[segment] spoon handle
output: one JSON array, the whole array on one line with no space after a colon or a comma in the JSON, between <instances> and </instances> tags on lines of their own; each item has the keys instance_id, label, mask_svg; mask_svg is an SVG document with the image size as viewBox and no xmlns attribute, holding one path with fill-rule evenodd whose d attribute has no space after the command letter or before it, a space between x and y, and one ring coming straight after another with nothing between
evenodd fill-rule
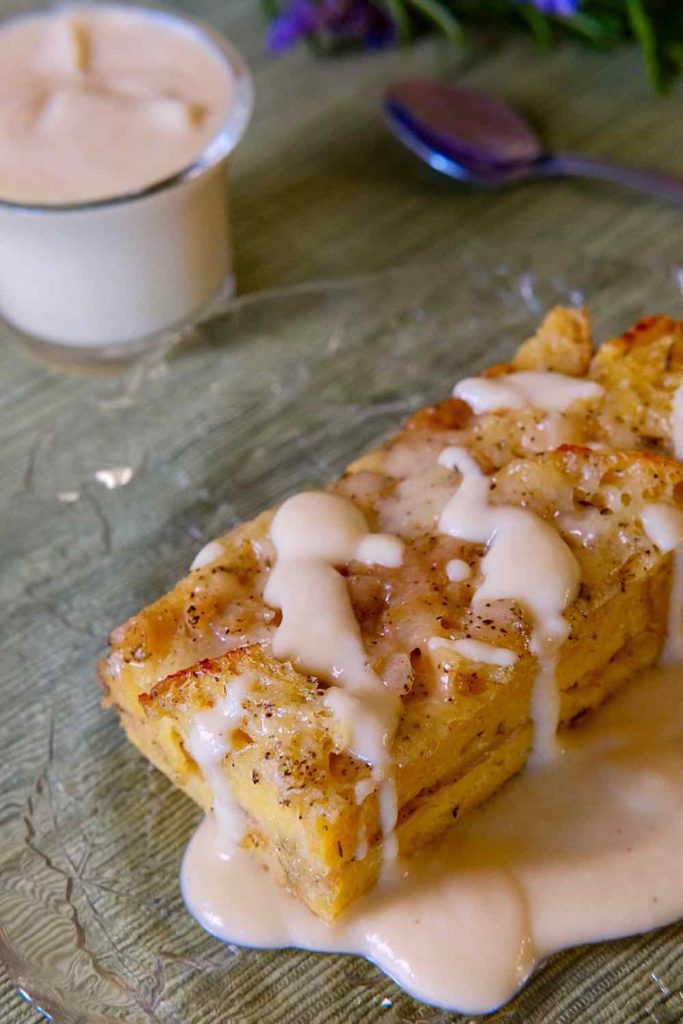
<instances>
[{"instance_id":1,"label":"spoon handle","mask_svg":"<svg viewBox=\"0 0 683 1024\"><path fill-rule=\"evenodd\" d=\"M604 180L656 196L677 203L683 204L683 179L678 178L654 171L623 166L572 154L559 154L542 157L534 166L539 176L570 176Z\"/></svg>"}]
</instances>

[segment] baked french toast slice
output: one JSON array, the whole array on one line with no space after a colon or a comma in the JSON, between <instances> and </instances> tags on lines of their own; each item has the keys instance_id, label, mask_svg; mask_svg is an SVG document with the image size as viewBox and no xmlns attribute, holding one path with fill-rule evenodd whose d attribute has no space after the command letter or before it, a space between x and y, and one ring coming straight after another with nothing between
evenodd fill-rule
<instances>
[{"instance_id":1,"label":"baked french toast slice","mask_svg":"<svg viewBox=\"0 0 683 1024\"><path fill-rule=\"evenodd\" d=\"M487 796L524 765L532 743L531 701L538 665L530 646L529 617L516 602L499 602L487 615L471 607L485 547L456 540L435 528L442 510L458 486L458 474L438 464L439 453L453 445L467 450L492 481L491 503L532 510L559 530L581 567L581 588L566 613L572 631L559 652L556 677L561 696L559 721L566 722L597 704L639 668L654 661L664 641L672 556L657 550L643 533L638 516L642 503L678 501L681 467L638 454L596 452L575 445L606 445L619 428L632 446L673 453L672 402L681 377L674 351L680 324L658 317L629 333L650 338L658 353L655 360L644 339L636 345L610 341L591 361L590 329L584 312L558 309L551 313L508 365L491 368L482 379L498 381L519 373L550 372L597 383L599 390L558 412L539 409L532 403L478 413L458 396L415 414L397 436L357 462L328 490L354 503L373 530L396 534L404 543L403 564L393 569L351 562L342 568L364 646L379 679L402 699L401 721L392 748L399 808L397 834L401 853L414 852ZM339 724L324 702L328 681L307 676L269 654L280 613L264 602L263 592L275 560L269 511L212 545L207 559L173 590L113 632L111 653L100 668L106 703L116 706L129 737L141 751L205 808L212 807L212 789L188 749L193 720L235 690L238 727L224 765L225 779L247 818L244 840L292 891L323 917L332 918L375 881L382 861L378 790L369 767L348 753ZM505 667L470 660L437 642L470 639L514 652L514 665ZM644 430L638 405L621 397L620 375L637 381L642 402L655 395L660 405L659 433ZM468 578L449 580L447 566L454 561L466 562ZM657 363L643 391L639 362ZM599 551L587 537L600 536Z\"/></svg>"},{"instance_id":2,"label":"baked french toast slice","mask_svg":"<svg viewBox=\"0 0 683 1024\"><path fill-rule=\"evenodd\" d=\"M513 601L494 601L475 609L470 598L481 577L482 546L421 532L402 534L407 549L402 567L390 570L351 564L347 575L356 616L379 673L391 657L405 659L406 675L385 680L402 692L402 714L393 749L399 812L397 830L400 853L410 854L452 825L454 820L485 799L524 765L532 745L531 699L539 664L531 649L531 624L527 612ZM222 767L234 797L247 816L245 842L291 891L319 915L331 920L377 880L381 869L382 837L377 789L368 766L345 751L343 734L324 700L327 684L272 659L263 645L249 645L166 678L141 698L158 760L174 781L209 811L213 791L190 754L193 723L248 678L249 689L240 697L236 733ZM651 456L567 448L509 464L494 477L491 504L528 508L557 529L576 557L581 571L580 591L565 612L571 630L560 650L556 673L562 725L598 704L639 669L655 662L665 639L673 556L656 548L640 524L644 506L683 498L683 467ZM456 652L449 643L463 637L515 653L511 666L490 665ZM467 582L449 583L444 566L453 556L466 560L473 571ZM435 464L432 471L436 482L448 472Z\"/></svg>"},{"instance_id":3,"label":"baked french toast slice","mask_svg":"<svg viewBox=\"0 0 683 1024\"><path fill-rule=\"evenodd\" d=\"M163 771L148 735L149 728L139 704L139 696L169 674L248 643L267 641L272 633L273 609L265 608L257 595L261 592L274 555L267 536L273 513L267 512L252 522L240 527L218 541L218 556L206 572L203 568L188 575L174 589L115 629L110 637L111 653L100 665L100 678L105 694L104 703L115 707L132 742ZM349 467L354 474L353 483L339 485L364 507L363 491L372 505L380 478L373 471L373 465L382 469L389 459L391 472L402 473L402 462L415 466L422 458L429 462L447 444L476 445L482 462L489 472L512 458L554 446L544 426L548 415L532 408L475 416L461 399L451 398L417 412L394 439ZM550 312L533 337L524 342L510 364L491 368L487 373L495 376L519 370L552 371L581 377L588 369L592 347L588 316L583 310L558 308ZM584 425L585 409L581 407L561 439L582 442L590 440ZM414 474L409 472L404 487L407 502L411 502L410 491ZM446 497L447 487L434 496L434 507Z\"/></svg>"}]
</instances>

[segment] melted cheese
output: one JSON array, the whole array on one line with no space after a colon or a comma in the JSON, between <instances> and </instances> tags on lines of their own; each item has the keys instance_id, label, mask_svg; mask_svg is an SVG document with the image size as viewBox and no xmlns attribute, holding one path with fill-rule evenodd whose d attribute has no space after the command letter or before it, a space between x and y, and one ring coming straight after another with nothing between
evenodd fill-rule
<instances>
[{"instance_id":1,"label":"melted cheese","mask_svg":"<svg viewBox=\"0 0 683 1024\"><path fill-rule=\"evenodd\" d=\"M539 670L534 688L532 711L535 729L533 760L540 762L552 756L556 748L559 702L555 679L555 665L559 648L570 630L562 613L577 594L580 581L580 568L574 556L555 528L527 509L489 505L490 482L466 449L452 447L444 450L439 457L440 464L461 473L460 485L442 512L438 529L456 539L489 545L480 567L483 578L473 597L473 607L481 607L497 600L516 600L526 608L532 619L531 650L539 660Z\"/></svg>"},{"instance_id":2,"label":"melted cheese","mask_svg":"<svg viewBox=\"0 0 683 1024\"><path fill-rule=\"evenodd\" d=\"M491 378L479 377L466 378L455 385L453 395L466 402L476 414L505 409L531 407L550 412L560 413L569 409L575 402L593 400L602 396L605 390L596 382L552 372L521 371Z\"/></svg>"}]
</instances>

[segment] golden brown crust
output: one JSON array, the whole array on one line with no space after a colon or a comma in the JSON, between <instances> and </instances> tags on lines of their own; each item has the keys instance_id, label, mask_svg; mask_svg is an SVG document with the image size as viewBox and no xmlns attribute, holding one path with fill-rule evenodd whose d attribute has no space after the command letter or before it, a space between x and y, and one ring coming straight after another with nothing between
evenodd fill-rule
<instances>
[{"instance_id":1,"label":"golden brown crust","mask_svg":"<svg viewBox=\"0 0 683 1024\"><path fill-rule=\"evenodd\" d=\"M597 432L617 447L649 449L671 456L675 455L672 440L672 409L673 395L683 379L683 322L660 315L645 318L623 334L602 344L591 362L590 377L605 387L605 398L598 415Z\"/></svg>"},{"instance_id":2,"label":"golden brown crust","mask_svg":"<svg viewBox=\"0 0 683 1024\"><path fill-rule=\"evenodd\" d=\"M414 430L442 431L459 430L464 428L472 416L469 406L459 398L451 397L438 403L424 407L412 415L405 424L403 429L407 431Z\"/></svg>"},{"instance_id":3,"label":"golden brown crust","mask_svg":"<svg viewBox=\"0 0 683 1024\"><path fill-rule=\"evenodd\" d=\"M515 370L552 371L578 377L585 376L588 372L593 347L590 320L587 310L583 308L572 308L557 306L547 314L536 333L521 345L513 359L512 365Z\"/></svg>"},{"instance_id":4,"label":"golden brown crust","mask_svg":"<svg viewBox=\"0 0 683 1024\"><path fill-rule=\"evenodd\" d=\"M475 612L470 597L480 578L481 546L460 542L437 532L438 515L454 488L454 474L437 463L438 452L451 443L468 446L484 471L494 475L491 502L527 507L556 525L580 562L583 587L567 614L572 631L557 668L563 722L598 704L639 667L653 662L663 641L672 558L656 550L640 527L639 513L647 501L683 501L683 466L642 451L595 451L585 445L622 431L636 449L646 444L629 394L646 379L643 402L661 392L658 451L669 452L671 392L680 377L678 341L683 325L656 318L599 350L589 373L607 388L604 400L583 404L562 419L562 439L573 441L552 451L549 415L532 408L475 415L461 399L449 399L416 413L392 440L358 461L329 489L350 499L363 511L372 529L399 534L405 543L404 564L396 570L351 563L345 571L351 600L372 665L381 678L397 687L396 654L410 666L400 686L404 711L394 747L400 813L398 834L402 852L410 852L431 838L486 796L524 764L531 738L530 699L536 664L529 647L530 625L525 610L508 601ZM271 512L221 539L223 554L113 632L111 653L100 669L107 702L117 707L131 740L178 785L208 810L212 793L186 748L195 714L214 705L246 673L252 682L243 704L244 726L224 767L236 797L250 817L245 843L315 912L331 918L374 881L380 866L378 797L374 791L359 800L355 786L369 781L369 769L345 752L343 736L323 700L327 685L269 657L268 646L278 616L263 603L263 586L274 556L268 534ZM492 368L492 375L525 369L586 373L591 336L585 311L555 309L509 365ZM518 655L513 668L500 668L429 650L429 638L471 637L511 649ZM450 583L444 565L456 557L472 566L469 580ZM367 841L368 856L357 853Z\"/></svg>"},{"instance_id":5,"label":"golden brown crust","mask_svg":"<svg viewBox=\"0 0 683 1024\"><path fill-rule=\"evenodd\" d=\"M186 741L195 716L213 705L246 673L252 681L238 741L225 767L235 793L250 820L247 840L300 897L320 915L331 918L374 880L379 869L379 818L376 792L358 803L356 785L371 780L368 768L344 752L344 740L323 699L327 685L270 658L260 645L250 645L167 677L139 700L166 753L170 777L208 808L212 797L187 752ZM414 672L394 747L400 815L399 840L405 854L439 833L448 821L448 801L457 799L458 816L522 766L530 745L530 699L536 664L529 647L530 625L524 610L505 600L475 611L461 589L450 587L436 552L442 538L416 541L406 535L408 555L404 568L394 571L392 591L368 620L362 601L355 606L369 652L382 636L394 652L411 652ZM647 501L674 501L683 483L683 467L649 454L598 452L574 445L506 465L494 478L493 503L523 505L558 525L580 562L584 587L568 613L572 634L558 668L564 721L599 703L638 666L652 662L662 644L670 559L656 551L640 526L640 512ZM519 657L511 669L471 662L462 655L430 653L427 642L432 635L475 638L514 650ZM461 543L457 553L472 564L472 586L477 584L482 547ZM356 578L376 583L378 570L357 567ZM372 855L359 861L353 854L364 835ZM416 576L427 582L414 593L410 579ZM580 540L580 523L586 522L586 543ZM573 518L570 532L564 517Z\"/></svg>"},{"instance_id":6,"label":"golden brown crust","mask_svg":"<svg viewBox=\"0 0 683 1024\"><path fill-rule=\"evenodd\" d=\"M683 370L683 323L663 314L644 317L621 335L607 341L600 346L595 358L595 363L640 353L649 355L658 348L660 342L665 341L667 354L667 368Z\"/></svg>"}]
</instances>

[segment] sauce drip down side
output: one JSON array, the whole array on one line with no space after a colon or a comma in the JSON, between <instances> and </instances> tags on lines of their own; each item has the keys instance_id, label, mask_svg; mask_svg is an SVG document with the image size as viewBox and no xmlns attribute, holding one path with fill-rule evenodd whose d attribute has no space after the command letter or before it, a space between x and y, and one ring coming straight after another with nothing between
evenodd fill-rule
<instances>
[{"instance_id":1,"label":"sauce drip down side","mask_svg":"<svg viewBox=\"0 0 683 1024\"><path fill-rule=\"evenodd\" d=\"M613 697L596 718L567 734L565 756L520 776L440 840L400 865L400 880L393 886L376 888L331 926L318 919L284 890L240 848L222 855L211 819L206 819L190 844L182 867L182 891L189 910L205 928L224 940L259 947L298 947L323 951L355 952L371 959L420 1000L465 1012L487 1012L510 998L540 959L571 945L646 931L683 915L683 682L679 668L651 670Z\"/></svg>"},{"instance_id":2,"label":"sauce drip down side","mask_svg":"<svg viewBox=\"0 0 683 1024\"><path fill-rule=\"evenodd\" d=\"M271 536L276 552L276 561L265 587L264 596L267 603L281 610L282 620L273 637L272 650L275 657L290 660L299 670L316 675L333 685L327 696L328 703L344 722L349 736L348 750L375 767L388 761L388 747L397 726L401 701L384 686L370 667L345 581L336 568L353 560L393 567L401 565L403 547L396 537L371 533L360 510L343 497L322 492L305 492L294 496L284 503L275 515L271 528Z\"/></svg>"},{"instance_id":3,"label":"sauce drip down side","mask_svg":"<svg viewBox=\"0 0 683 1024\"><path fill-rule=\"evenodd\" d=\"M273 637L272 650L275 657L290 660L298 668L332 684L323 699L345 729L347 749L371 766L379 786L384 866L391 866L398 851L394 832L397 816L396 786L391 772L390 745L398 726L401 700L385 686L370 667L345 580L336 568L353 560L390 567L401 566L404 545L396 537L370 532L361 510L343 497L322 492L306 492L293 496L280 507L271 525L271 536L276 552L276 561L264 590L265 601L282 611L282 620Z\"/></svg>"},{"instance_id":4,"label":"sauce drip down side","mask_svg":"<svg viewBox=\"0 0 683 1024\"><path fill-rule=\"evenodd\" d=\"M441 453L438 461L445 467L456 470L462 475L459 487L442 512L439 523L440 531L463 541L487 544L488 548L480 567L484 579L473 595L473 607L497 600L513 599L519 601L532 616L531 649L538 659L539 667L532 700L532 714L535 728L533 757L536 762L548 760L555 752L559 710L559 699L555 683L555 666L559 648L570 630L562 613L578 592L580 577L579 565L558 531L528 509L489 505L490 483L468 451L452 446Z\"/></svg>"}]
</instances>

